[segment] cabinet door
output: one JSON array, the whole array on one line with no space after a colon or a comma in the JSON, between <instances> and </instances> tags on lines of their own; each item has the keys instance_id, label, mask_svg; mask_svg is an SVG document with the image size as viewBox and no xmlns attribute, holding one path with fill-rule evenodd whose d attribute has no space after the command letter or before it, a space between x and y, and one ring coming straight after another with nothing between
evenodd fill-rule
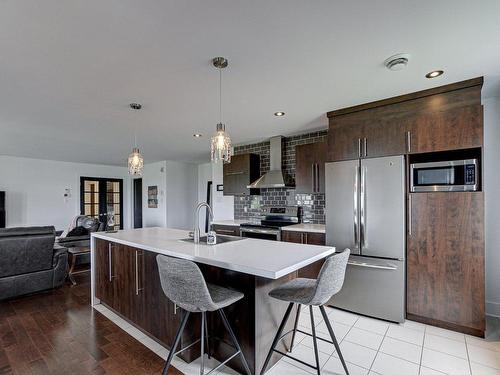
<instances>
[{"instance_id":1,"label":"cabinet door","mask_svg":"<svg viewBox=\"0 0 500 375\"><path fill-rule=\"evenodd\" d=\"M482 105L474 105L441 112L435 112L428 114L415 117L407 120L407 128L410 133L410 153L417 153L429 152L481 147L483 143L483 109Z\"/></svg>"},{"instance_id":2,"label":"cabinet door","mask_svg":"<svg viewBox=\"0 0 500 375\"><path fill-rule=\"evenodd\" d=\"M406 132L405 124L399 119L384 120L372 121L364 124L364 134L362 151L363 157L370 158L405 154L407 149Z\"/></svg>"},{"instance_id":3,"label":"cabinet door","mask_svg":"<svg viewBox=\"0 0 500 375\"><path fill-rule=\"evenodd\" d=\"M224 195L253 195L259 193L259 189L249 189L246 187L260 176L260 160L258 155L252 154L245 154L241 155L236 155L231 158L231 163L223 165L223 173Z\"/></svg>"},{"instance_id":4,"label":"cabinet door","mask_svg":"<svg viewBox=\"0 0 500 375\"><path fill-rule=\"evenodd\" d=\"M110 247L111 243L96 238L95 259L95 296L105 304L112 307L113 303L113 284L110 272L111 251Z\"/></svg>"},{"instance_id":5,"label":"cabinet door","mask_svg":"<svg viewBox=\"0 0 500 375\"><path fill-rule=\"evenodd\" d=\"M327 156L328 149L325 142L314 143L296 146L296 187L295 189L297 193L323 193L325 190L324 167Z\"/></svg>"},{"instance_id":6,"label":"cabinet door","mask_svg":"<svg viewBox=\"0 0 500 375\"><path fill-rule=\"evenodd\" d=\"M325 234L321 233L310 232L306 232L305 235L306 243L312 245L320 245L324 246L325 244Z\"/></svg>"},{"instance_id":7,"label":"cabinet door","mask_svg":"<svg viewBox=\"0 0 500 375\"><path fill-rule=\"evenodd\" d=\"M363 136L363 127L359 124L336 124L332 118L331 120L328 135L328 161L332 161L351 160L359 158L361 154L361 139Z\"/></svg>"},{"instance_id":8,"label":"cabinet door","mask_svg":"<svg viewBox=\"0 0 500 375\"><path fill-rule=\"evenodd\" d=\"M281 234L281 241L285 242L300 243L304 243L304 234L303 232L289 231L282 231Z\"/></svg>"},{"instance_id":9,"label":"cabinet door","mask_svg":"<svg viewBox=\"0 0 500 375\"><path fill-rule=\"evenodd\" d=\"M441 325L451 324L450 328L462 327L462 331L472 334L481 334L485 328L484 255L484 203L483 192L466 193L460 192L448 193L418 193L410 194L409 205L409 222L407 242L407 312L410 316L416 316Z\"/></svg>"}]
</instances>

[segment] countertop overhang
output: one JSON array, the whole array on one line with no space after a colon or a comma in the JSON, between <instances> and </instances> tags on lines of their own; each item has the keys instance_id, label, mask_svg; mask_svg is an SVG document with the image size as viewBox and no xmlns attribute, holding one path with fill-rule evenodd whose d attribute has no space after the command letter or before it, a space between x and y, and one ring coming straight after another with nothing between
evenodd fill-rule
<instances>
[{"instance_id":1,"label":"countertop overhang","mask_svg":"<svg viewBox=\"0 0 500 375\"><path fill-rule=\"evenodd\" d=\"M219 244L211 246L204 243L196 244L184 241L189 235L188 231L175 229L155 227L129 230L122 230L114 233L98 232L91 233L92 239L97 238L169 256L190 260L195 262L271 279L277 279L313 263L335 253L335 247L298 244L292 243L248 238Z\"/></svg>"}]
</instances>

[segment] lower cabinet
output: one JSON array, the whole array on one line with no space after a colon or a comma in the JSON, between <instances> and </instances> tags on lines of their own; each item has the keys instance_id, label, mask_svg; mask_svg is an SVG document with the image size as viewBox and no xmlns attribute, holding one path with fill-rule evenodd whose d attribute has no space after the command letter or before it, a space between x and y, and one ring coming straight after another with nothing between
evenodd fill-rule
<instances>
[{"instance_id":1,"label":"lower cabinet","mask_svg":"<svg viewBox=\"0 0 500 375\"><path fill-rule=\"evenodd\" d=\"M407 318L483 337L485 328L485 317L484 212L484 192L450 192L438 193L410 193L407 245Z\"/></svg>"},{"instance_id":2,"label":"lower cabinet","mask_svg":"<svg viewBox=\"0 0 500 375\"><path fill-rule=\"evenodd\" d=\"M183 313L163 293L156 260L157 253L142 250L102 240L96 240L95 265L96 286L95 295L103 303L146 332L160 340L168 349L173 341ZM187 345L197 339L187 330L181 341L181 347ZM188 359L192 355L188 349L181 357Z\"/></svg>"},{"instance_id":3,"label":"lower cabinet","mask_svg":"<svg viewBox=\"0 0 500 375\"><path fill-rule=\"evenodd\" d=\"M289 242L296 243L314 245L325 245L326 240L325 237L326 237L324 233L310 232L303 232L289 231L283 230L281 233L281 240L285 242ZM303 268L298 271L298 277L307 278L311 278L315 279L318 275L321 268L325 260L321 260Z\"/></svg>"}]
</instances>

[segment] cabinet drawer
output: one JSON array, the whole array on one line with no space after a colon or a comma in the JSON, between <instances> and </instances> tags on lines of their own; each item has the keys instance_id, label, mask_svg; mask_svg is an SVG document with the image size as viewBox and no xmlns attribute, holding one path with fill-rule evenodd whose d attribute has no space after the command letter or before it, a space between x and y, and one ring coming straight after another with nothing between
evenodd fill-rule
<instances>
[{"instance_id":1,"label":"cabinet drawer","mask_svg":"<svg viewBox=\"0 0 500 375\"><path fill-rule=\"evenodd\" d=\"M221 225L213 225L213 229L217 234L224 235L236 236L240 236L240 230L239 226Z\"/></svg>"}]
</instances>

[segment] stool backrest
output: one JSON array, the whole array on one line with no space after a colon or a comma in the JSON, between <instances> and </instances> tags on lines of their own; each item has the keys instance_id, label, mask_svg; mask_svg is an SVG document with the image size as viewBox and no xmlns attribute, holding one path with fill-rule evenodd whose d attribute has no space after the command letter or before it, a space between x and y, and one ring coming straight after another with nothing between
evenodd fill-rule
<instances>
[{"instance_id":1,"label":"stool backrest","mask_svg":"<svg viewBox=\"0 0 500 375\"><path fill-rule=\"evenodd\" d=\"M350 254L350 249L345 249L343 252L332 255L326 259L319 273L316 283L316 287L314 295L311 301L311 305L324 305L331 297L339 292L343 286L347 264Z\"/></svg>"},{"instance_id":2,"label":"stool backrest","mask_svg":"<svg viewBox=\"0 0 500 375\"><path fill-rule=\"evenodd\" d=\"M199 268L195 263L191 261L162 255L156 257L158 266L160 279L164 293L173 303L186 310L192 312L198 312L210 310L214 305L206 284L205 280Z\"/></svg>"}]
</instances>

